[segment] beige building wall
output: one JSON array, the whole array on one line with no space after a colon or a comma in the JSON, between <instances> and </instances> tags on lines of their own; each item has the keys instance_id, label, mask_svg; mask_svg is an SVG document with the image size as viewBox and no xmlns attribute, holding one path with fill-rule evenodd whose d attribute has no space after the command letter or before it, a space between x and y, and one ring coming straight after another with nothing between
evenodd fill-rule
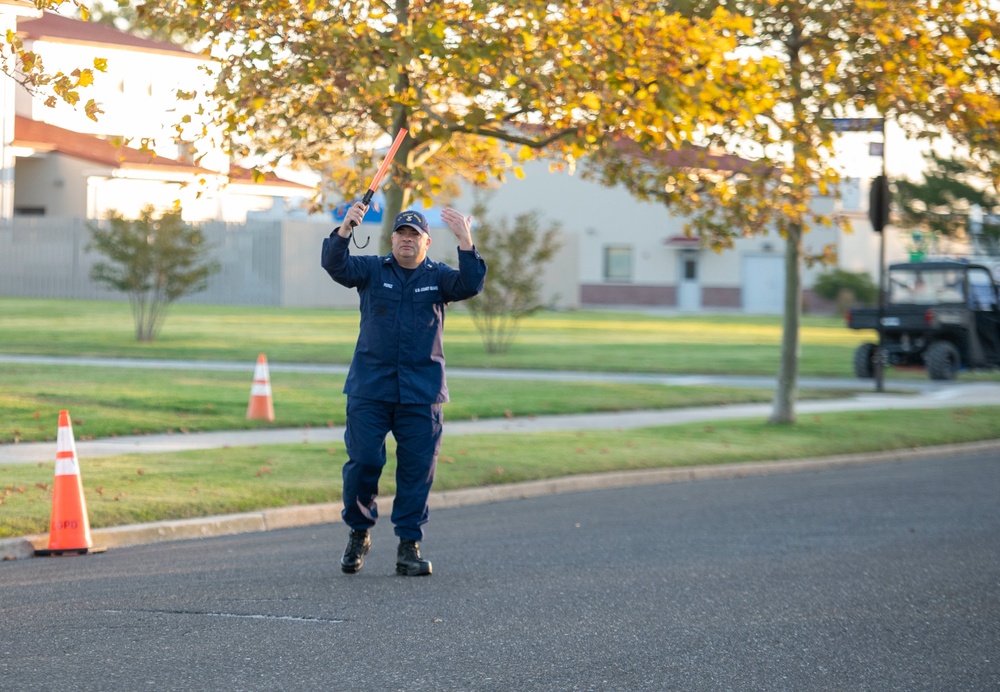
<instances>
[{"instance_id":1,"label":"beige building wall","mask_svg":"<svg viewBox=\"0 0 1000 692\"><path fill-rule=\"evenodd\" d=\"M36 215L39 210L44 210L44 216L55 218L80 218L88 205L88 194L87 177L94 164L80 160L52 154L42 154L37 156L18 159L15 172L14 210L19 215ZM109 170L101 168L100 173L109 174Z\"/></svg>"},{"instance_id":2,"label":"beige building wall","mask_svg":"<svg viewBox=\"0 0 1000 692\"><path fill-rule=\"evenodd\" d=\"M636 201L623 187L609 188L567 172L551 172L546 162L531 162L525 166L525 178L508 180L500 189L482 193L467 189L455 205L471 207L478 194L484 197L491 215L508 218L532 210L539 212L544 222L559 222L565 237L574 239L573 247L550 272L564 274L572 271L568 255L577 254L576 279L580 289L577 301L565 301L560 307L576 307L583 304L635 305L698 310L708 307L741 310L762 281L773 281L777 273L783 284L785 240L775 233L736 239L733 248L719 252L701 247L697 240L684 238L684 221L659 203ZM841 229L835 226L811 229L803 240L807 253L819 255L827 244L839 249ZM607 276L608 253L621 249L631 256L631 269L628 278L617 280ZM804 286L810 287L818 274L829 268L816 265L803 267ZM833 198L817 198L816 211L834 214ZM781 305L779 296L771 295L771 309ZM782 286L771 286L771 293L783 291ZM695 274L694 280L684 280L690 274Z\"/></svg>"}]
</instances>

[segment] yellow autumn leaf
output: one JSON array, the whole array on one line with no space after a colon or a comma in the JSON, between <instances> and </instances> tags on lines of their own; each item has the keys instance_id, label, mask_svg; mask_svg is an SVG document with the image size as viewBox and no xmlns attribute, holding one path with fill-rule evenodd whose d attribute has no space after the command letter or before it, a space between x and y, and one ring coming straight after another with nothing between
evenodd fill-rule
<instances>
[{"instance_id":1,"label":"yellow autumn leaf","mask_svg":"<svg viewBox=\"0 0 1000 692\"><path fill-rule=\"evenodd\" d=\"M591 110L599 110L601 104L600 99L596 93L592 92L588 92L583 96L582 101L584 106Z\"/></svg>"}]
</instances>

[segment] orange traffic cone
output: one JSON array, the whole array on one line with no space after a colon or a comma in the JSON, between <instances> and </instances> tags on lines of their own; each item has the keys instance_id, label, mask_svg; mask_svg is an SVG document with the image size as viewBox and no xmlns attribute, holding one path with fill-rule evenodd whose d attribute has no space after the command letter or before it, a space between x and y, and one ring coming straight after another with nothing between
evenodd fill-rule
<instances>
[{"instance_id":1,"label":"orange traffic cone","mask_svg":"<svg viewBox=\"0 0 1000 692\"><path fill-rule=\"evenodd\" d=\"M254 373L250 399L247 412L246 419L264 419L270 421L275 420L271 390L266 356L262 352L258 357Z\"/></svg>"},{"instance_id":2,"label":"orange traffic cone","mask_svg":"<svg viewBox=\"0 0 1000 692\"><path fill-rule=\"evenodd\" d=\"M35 555L41 556L60 555L66 553L74 553L81 554L103 552L105 548L94 548L91 536L81 477L69 413L65 410L60 412L59 417L53 498L48 549L35 550Z\"/></svg>"}]
</instances>

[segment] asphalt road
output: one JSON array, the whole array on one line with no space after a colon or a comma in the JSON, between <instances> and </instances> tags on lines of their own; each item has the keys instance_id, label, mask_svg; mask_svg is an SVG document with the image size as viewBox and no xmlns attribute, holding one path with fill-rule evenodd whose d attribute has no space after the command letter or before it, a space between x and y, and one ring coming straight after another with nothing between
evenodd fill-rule
<instances>
[{"instance_id":1,"label":"asphalt road","mask_svg":"<svg viewBox=\"0 0 1000 692\"><path fill-rule=\"evenodd\" d=\"M341 524L116 549L100 555L0 562L0 690L546 690L995 690L1000 688L1000 470L994 454L970 454L775 475L655 485L544 497L433 512L423 552L434 561L434 576L409 579L393 575L394 540L387 522L375 529L373 551L360 575L342 575L335 565L347 537Z\"/></svg>"}]
</instances>

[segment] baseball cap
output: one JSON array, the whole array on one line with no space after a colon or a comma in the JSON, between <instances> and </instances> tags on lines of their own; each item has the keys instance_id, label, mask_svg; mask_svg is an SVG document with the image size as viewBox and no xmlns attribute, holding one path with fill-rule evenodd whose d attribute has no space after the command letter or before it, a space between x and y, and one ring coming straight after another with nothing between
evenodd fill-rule
<instances>
[{"instance_id":1,"label":"baseball cap","mask_svg":"<svg viewBox=\"0 0 1000 692\"><path fill-rule=\"evenodd\" d=\"M404 226L410 226L422 233L429 235L429 225L424 215L417 211L407 210L397 214L393 229L394 232Z\"/></svg>"}]
</instances>

